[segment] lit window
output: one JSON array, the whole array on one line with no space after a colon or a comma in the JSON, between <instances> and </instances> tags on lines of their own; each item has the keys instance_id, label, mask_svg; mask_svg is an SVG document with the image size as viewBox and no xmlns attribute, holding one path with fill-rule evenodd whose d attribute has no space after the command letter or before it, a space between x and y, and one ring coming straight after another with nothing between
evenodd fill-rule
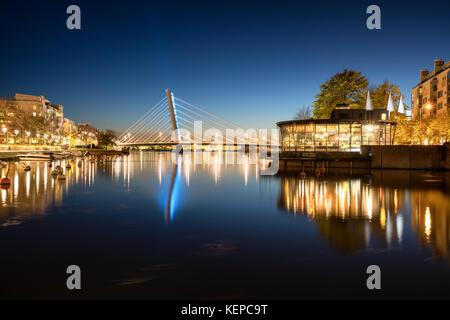
<instances>
[{"instance_id":1,"label":"lit window","mask_svg":"<svg viewBox=\"0 0 450 320\"><path fill-rule=\"evenodd\" d=\"M381 120L386 120L386 113L382 113L381 116Z\"/></svg>"},{"instance_id":2,"label":"lit window","mask_svg":"<svg viewBox=\"0 0 450 320\"><path fill-rule=\"evenodd\" d=\"M33 112L33 117L36 117L36 112Z\"/></svg>"}]
</instances>

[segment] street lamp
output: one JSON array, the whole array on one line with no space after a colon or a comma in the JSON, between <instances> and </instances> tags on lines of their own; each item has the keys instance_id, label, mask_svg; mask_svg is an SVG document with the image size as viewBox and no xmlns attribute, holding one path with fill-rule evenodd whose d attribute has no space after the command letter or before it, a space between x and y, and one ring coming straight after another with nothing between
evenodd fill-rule
<instances>
[{"instance_id":1,"label":"street lamp","mask_svg":"<svg viewBox=\"0 0 450 320\"><path fill-rule=\"evenodd\" d=\"M15 135L14 140L14 144L18 143L17 142L17 138L19 133L19 130L16 130L14 131Z\"/></svg>"},{"instance_id":2,"label":"street lamp","mask_svg":"<svg viewBox=\"0 0 450 320\"><path fill-rule=\"evenodd\" d=\"M2 131L5 136L5 140L6 144L8 144L7 129L8 128L4 127L3 126Z\"/></svg>"}]
</instances>

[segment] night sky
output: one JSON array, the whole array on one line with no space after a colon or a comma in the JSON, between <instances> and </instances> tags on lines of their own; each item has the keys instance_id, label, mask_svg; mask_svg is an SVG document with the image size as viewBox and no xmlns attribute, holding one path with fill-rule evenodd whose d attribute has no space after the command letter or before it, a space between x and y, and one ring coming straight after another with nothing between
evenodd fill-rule
<instances>
[{"instance_id":1,"label":"night sky","mask_svg":"<svg viewBox=\"0 0 450 320\"><path fill-rule=\"evenodd\" d=\"M299 108L311 104L322 83L345 68L352 68L362 72L369 78L371 84L379 84L385 79L397 84L407 96L406 103L410 106L410 89L419 82L419 70L425 68L432 69L435 58L450 59L450 4L449 0L435 1L297 1L293 2L271 1L118 1L2 1L0 3L0 97L21 93L44 95L54 103L65 105L65 116L79 122L89 122L100 128L124 129L164 96L164 89L171 88L176 96L247 127L273 127L276 121L292 119ZM380 5L382 14L382 30L371 31L366 28L366 8L372 4ZM81 7L82 29L73 31L66 28L66 9L71 3Z\"/></svg>"}]
</instances>

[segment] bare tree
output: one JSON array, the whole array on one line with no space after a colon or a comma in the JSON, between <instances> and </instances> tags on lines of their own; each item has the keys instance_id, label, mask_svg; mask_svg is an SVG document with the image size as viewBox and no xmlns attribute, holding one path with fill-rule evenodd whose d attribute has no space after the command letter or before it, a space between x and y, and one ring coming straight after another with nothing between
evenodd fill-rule
<instances>
[{"instance_id":1,"label":"bare tree","mask_svg":"<svg viewBox=\"0 0 450 320\"><path fill-rule=\"evenodd\" d=\"M296 113L295 118L295 119L302 120L308 119L312 118L312 110L311 106L304 106L299 109L300 110Z\"/></svg>"}]
</instances>

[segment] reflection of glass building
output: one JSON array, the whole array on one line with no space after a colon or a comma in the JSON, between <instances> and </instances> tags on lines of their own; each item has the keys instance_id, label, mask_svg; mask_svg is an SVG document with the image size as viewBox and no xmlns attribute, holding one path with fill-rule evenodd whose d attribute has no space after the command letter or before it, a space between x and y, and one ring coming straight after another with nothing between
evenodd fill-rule
<instances>
[{"instance_id":1,"label":"reflection of glass building","mask_svg":"<svg viewBox=\"0 0 450 320\"><path fill-rule=\"evenodd\" d=\"M440 190L428 190L425 192L418 190L411 192L411 227L418 236L419 240L419 245L423 248L430 243L433 250L433 257L440 258L450 257L450 201L448 196L448 192L443 192Z\"/></svg>"},{"instance_id":2,"label":"reflection of glass building","mask_svg":"<svg viewBox=\"0 0 450 320\"><path fill-rule=\"evenodd\" d=\"M342 107L337 107L332 113L330 119L318 119L296 120L278 122L277 125L280 129L281 133L281 137L282 151L359 151L361 145L390 145L393 134L393 129L395 126L395 122L389 120L389 112L385 109L366 110L364 109L350 109L346 106Z\"/></svg>"},{"instance_id":3,"label":"reflection of glass building","mask_svg":"<svg viewBox=\"0 0 450 320\"><path fill-rule=\"evenodd\" d=\"M323 180L319 179L301 179L297 177L288 176L281 178L280 194L278 200L278 207L290 213L295 214L307 215L316 225L322 237L336 248L346 252L352 252L373 246L384 248L397 247L402 241L404 225L404 213L399 210L399 203L404 203L405 194L397 189L371 185L369 181L365 181L361 179L347 178Z\"/></svg>"},{"instance_id":4,"label":"reflection of glass building","mask_svg":"<svg viewBox=\"0 0 450 320\"><path fill-rule=\"evenodd\" d=\"M431 248L434 259L450 259L450 200L448 196L448 189L435 188L425 188L417 182L414 189L407 187L411 183L410 176L405 177L401 172L390 172L373 179L379 181L374 183L372 179L349 177L339 177L324 179L309 178L303 179L296 176L280 176L280 191L277 203L278 207L284 211L296 215L306 215L316 224L322 237L336 248L350 252L373 246L389 248L401 246L404 240L411 242L411 236L418 239L419 246L423 249ZM392 180L387 180L385 175L390 176Z\"/></svg>"}]
</instances>

